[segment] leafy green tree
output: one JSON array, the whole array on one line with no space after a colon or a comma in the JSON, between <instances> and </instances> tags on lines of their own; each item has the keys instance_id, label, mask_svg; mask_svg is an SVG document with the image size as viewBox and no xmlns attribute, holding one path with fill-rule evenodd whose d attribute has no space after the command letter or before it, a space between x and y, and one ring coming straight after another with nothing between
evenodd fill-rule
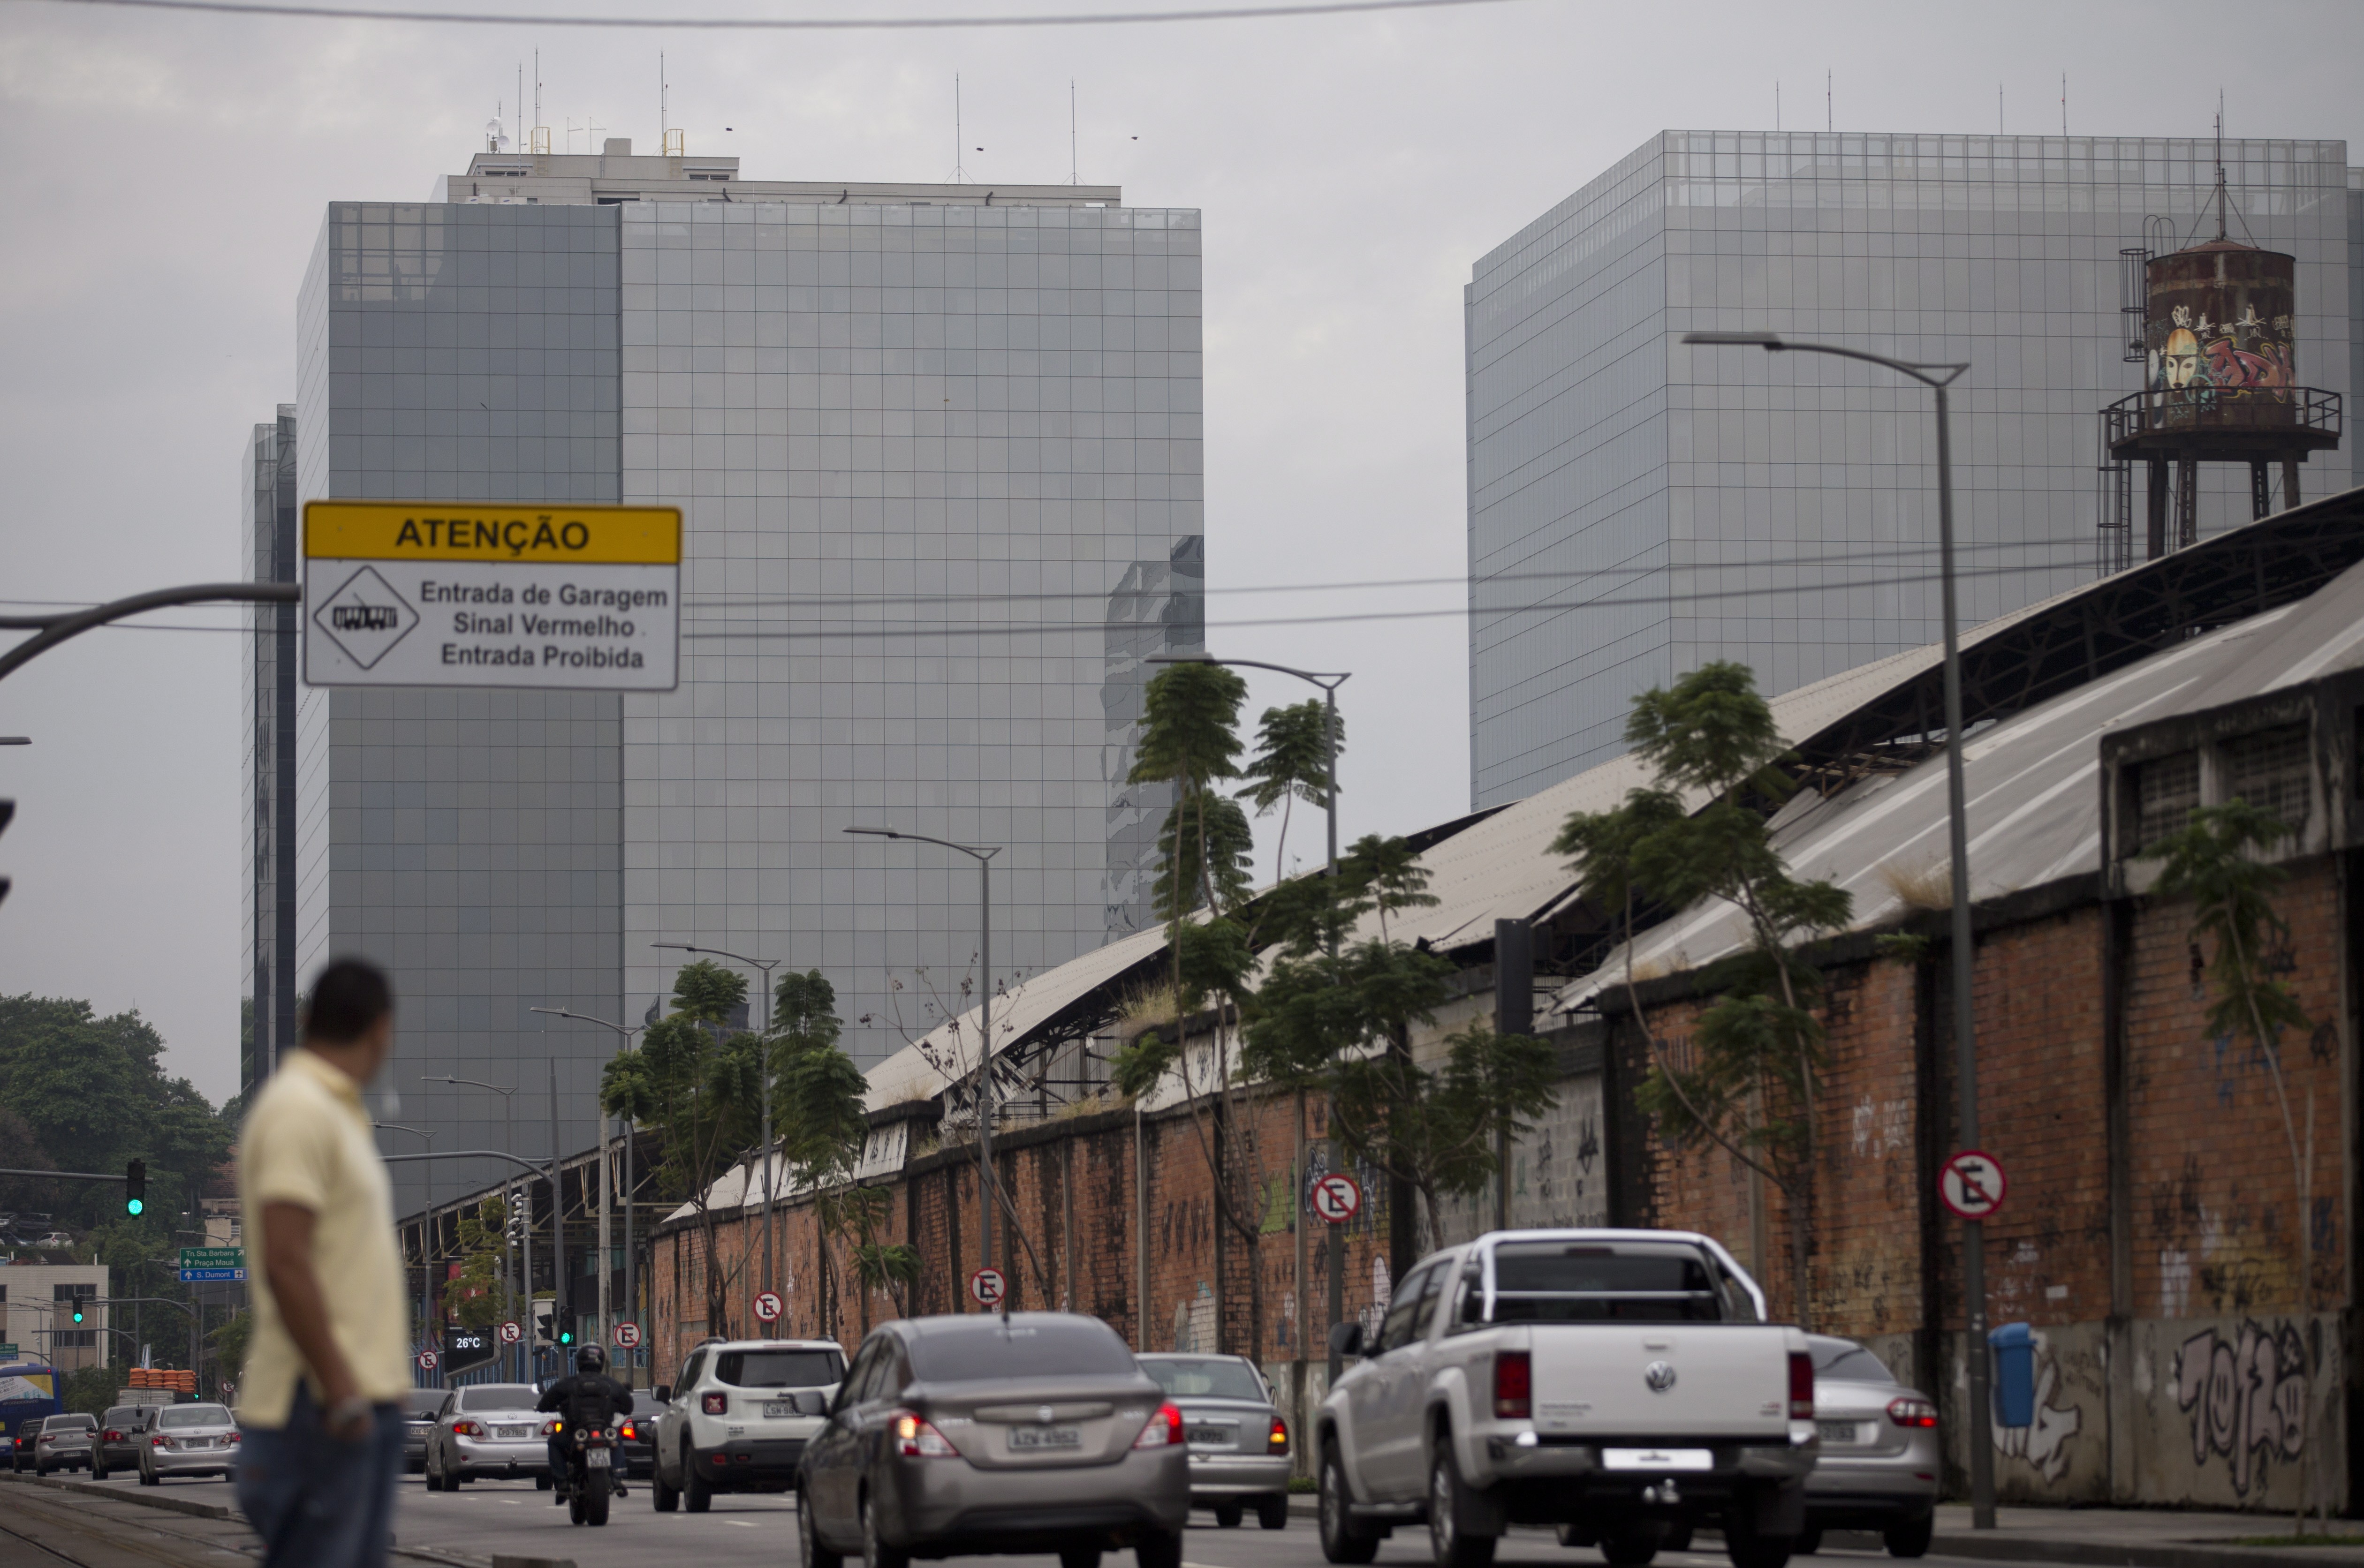
<instances>
[{"instance_id":1,"label":"leafy green tree","mask_svg":"<svg viewBox=\"0 0 2364 1568\"><path fill-rule=\"evenodd\" d=\"M1407 1051L1339 1054L1330 1071L1333 1107L1345 1153L1351 1161L1366 1161L1422 1195L1433 1239L1442 1239L1440 1202L1444 1196L1474 1197L1489 1186L1500 1168L1499 1147L1528 1130L1556 1102L1556 1053L1548 1041L1524 1035L1500 1035L1482 1024L1447 1037L1448 1054L1440 1069L1422 1069Z\"/></svg>"},{"instance_id":2,"label":"leafy green tree","mask_svg":"<svg viewBox=\"0 0 2364 1568\"><path fill-rule=\"evenodd\" d=\"M1252 782L1238 796L1252 803L1258 817L1268 816L1277 806L1283 814L1276 851L1276 884L1287 879L1286 842L1295 803L1300 800L1318 809L1329 810L1329 740L1325 733L1330 718L1327 704L1318 698L1266 710L1260 717L1256 754L1241 776ZM1344 727L1342 716L1336 721L1336 755L1344 754Z\"/></svg>"},{"instance_id":3,"label":"leafy green tree","mask_svg":"<svg viewBox=\"0 0 2364 1568\"><path fill-rule=\"evenodd\" d=\"M1627 992L1654 1062L1636 1101L1678 1135L1706 1138L1779 1188L1786 1199L1796 1303L1801 1323L1812 1325L1812 1232L1824 1032L1814 1008L1821 995L1821 973L1798 950L1816 934L1843 928L1851 915L1851 895L1831 883L1794 878L1771 837L1767 808L1787 798L1794 787L1781 767L1789 754L1749 669L1736 662L1714 662L1635 698L1625 739L1655 776L1611 812L1573 814L1554 848L1571 856L1588 900L1624 925ZM1697 1018L1689 1061L1671 1060L1634 995L1633 945L1643 904L1671 912L1707 899L1725 900L1741 910L1750 936L1746 951L1727 968L1724 992Z\"/></svg>"},{"instance_id":4,"label":"leafy green tree","mask_svg":"<svg viewBox=\"0 0 2364 1568\"><path fill-rule=\"evenodd\" d=\"M775 1027L771 1042L775 1079L775 1127L785 1160L811 1185L820 1244L817 1250L823 1335L834 1335L840 1313L834 1248L849 1245L861 1280L863 1333L868 1332L868 1284L863 1261L865 1251L878 1266L899 1272L906 1253L915 1279L919 1254L907 1245L877 1243L873 1237L886 1222L891 1200L886 1189L863 1186L855 1179L868 1133L865 1076L838 1044L842 1030L831 984L818 971L783 975L776 984Z\"/></svg>"},{"instance_id":5,"label":"leafy green tree","mask_svg":"<svg viewBox=\"0 0 2364 1568\"><path fill-rule=\"evenodd\" d=\"M2191 940L2213 948L2206 973L2213 994L2205 1026L2221 1038L2248 1037L2268 1066L2292 1162L2298 1216L2292 1229L2296 1270L2296 1310L2304 1318L2314 1314L2313 1186L2314 1106L2312 1088L2306 1092L2303 1135L2293 1112L2280 1045L2285 1030L2306 1036L2312 1023L2292 988L2265 962L2268 952L2289 942L2290 927L2272 902L2272 893L2287 880L2284 869L2261 858L2291 835L2292 828L2273 814L2236 798L2221 806L2193 809L2185 827L2141 852L2163 863L2153 893L2161 898L2189 898L2192 905ZM2315 1413L2313 1366L2303 1379L2298 1532L2304 1533L2306 1507L2313 1496Z\"/></svg>"},{"instance_id":6,"label":"leafy green tree","mask_svg":"<svg viewBox=\"0 0 2364 1568\"><path fill-rule=\"evenodd\" d=\"M645 1030L639 1049L612 1057L603 1073L600 1103L608 1115L630 1117L657 1132L663 1152L652 1174L662 1190L691 1206L706 1253L707 1321L709 1334L730 1336L731 1286L741 1270L721 1266L716 1213L709 1203L714 1185L743 1160L760 1138L763 1059L755 1034L730 1029L730 1022L747 997L745 978L702 959L677 972L670 1013Z\"/></svg>"}]
</instances>

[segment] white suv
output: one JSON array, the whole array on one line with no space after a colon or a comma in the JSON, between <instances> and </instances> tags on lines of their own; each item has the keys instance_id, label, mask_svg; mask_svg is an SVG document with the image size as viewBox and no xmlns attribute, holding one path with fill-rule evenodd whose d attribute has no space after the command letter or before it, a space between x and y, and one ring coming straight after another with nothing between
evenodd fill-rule
<instances>
[{"instance_id":1,"label":"white suv","mask_svg":"<svg viewBox=\"0 0 2364 1568\"><path fill-rule=\"evenodd\" d=\"M716 1491L779 1492L793 1489L805 1444L820 1429L846 1363L842 1347L828 1340L708 1340L690 1351L676 1384L653 1388L657 1407L652 1497L657 1512L672 1512L684 1498L690 1512L706 1512Z\"/></svg>"}]
</instances>

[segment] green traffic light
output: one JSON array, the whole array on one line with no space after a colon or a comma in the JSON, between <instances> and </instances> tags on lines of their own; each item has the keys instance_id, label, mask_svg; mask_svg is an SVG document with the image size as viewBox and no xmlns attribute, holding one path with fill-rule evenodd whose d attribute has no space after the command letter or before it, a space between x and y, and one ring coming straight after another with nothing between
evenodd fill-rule
<instances>
[{"instance_id":1,"label":"green traffic light","mask_svg":"<svg viewBox=\"0 0 2364 1568\"><path fill-rule=\"evenodd\" d=\"M129 1216L136 1217L140 1216L144 1211L144 1199L134 1197L127 1200L127 1210Z\"/></svg>"},{"instance_id":2,"label":"green traffic light","mask_svg":"<svg viewBox=\"0 0 2364 1568\"><path fill-rule=\"evenodd\" d=\"M84 1310L78 1303L74 1307L72 1313L72 1319L77 1325L84 1321Z\"/></svg>"}]
</instances>

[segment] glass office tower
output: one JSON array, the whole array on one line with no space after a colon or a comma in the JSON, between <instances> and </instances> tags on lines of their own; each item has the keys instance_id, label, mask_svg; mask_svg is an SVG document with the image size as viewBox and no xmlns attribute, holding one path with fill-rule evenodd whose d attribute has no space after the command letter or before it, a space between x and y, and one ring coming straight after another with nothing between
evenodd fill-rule
<instances>
[{"instance_id":1,"label":"glass office tower","mask_svg":"<svg viewBox=\"0 0 2364 1568\"><path fill-rule=\"evenodd\" d=\"M1915 360L1971 362L1954 397L1953 443L1965 620L1975 624L2091 578L2099 563L2098 408L2139 387L2138 367L2122 361L2121 250L2177 249L2194 235L2213 190L2215 145L2206 140L1666 131L1478 261L1466 291L1472 801L1480 807L1522 797L1618 753L1632 695L1715 658L1746 662L1771 694L1937 639L1934 429L1928 392L1879 367L1823 357L1681 346L1690 329L1761 329ZM2345 393L2353 384L2352 225L2345 143L2245 139L2223 144L2236 238L2297 257L2299 383ZM2204 532L2249 516L2246 469L2202 469ZM2351 443L2306 464L2303 484L2317 495L2351 484Z\"/></svg>"},{"instance_id":2,"label":"glass office tower","mask_svg":"<svg viewBox=\"0 0 2364 1568\"><path fill-rule=\"evenodd\" d=\"M802 186L739 180L734 161L634 158L613 142L606 158L481 154L429 205L332 205L299 306L301 495L654 502L681 506L686 523L683 684L662 694L304 690L298 719L300 967L351 951L392 965L404 1010L382 1118L434 1132L439 1149L498 1147L501 1095L421 1081L448 1074L512 1087L519 1152L549 1149L552 1062L561 1149L595 1141L597 1076L617 1044L608 1032L532 1014L548 1006L637 1024L662 1006L686 942L822 971L837 988L847 1048L866 1063L927 1028L930 993L954 999L976 953L977 878L965 858L842 835L846 825L883 825L993 846L996 981L1048 968L1147 921L1150 839L1164 795L1125 786L1149 655L1203 646L1197 214L1126 208L1110 187ZM491 1167L438 1172L443 1195L498 1179ZM425 1190L414 1165L397 1168L404 1210Z\"/></svg>"},{"instance_id":3,"label":"glass office tower","mask_svg":"<svg viewBox=\"0 0 2364 1568\"><path fill-rule=\"evenodd\" d=\"M296 751L297 606L248 606L248 667L242 685L245 875L241 899L244 949L240 1093L251 1093L296 1038ZM296 581L296 406L283 403L272 422L256 424L239 452L243 563L254 582Z\"/></svg>"}]
</instances>

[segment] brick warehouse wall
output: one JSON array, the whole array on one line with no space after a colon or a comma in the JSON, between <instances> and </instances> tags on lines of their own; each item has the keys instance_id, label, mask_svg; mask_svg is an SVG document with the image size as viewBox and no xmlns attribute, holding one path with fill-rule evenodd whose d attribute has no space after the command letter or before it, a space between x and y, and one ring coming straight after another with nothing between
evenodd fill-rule
<instances>
[{"instance_id":1,"label":"brick warehouse wall","mask_svg":"<svg viewBox=\"0 0 2364 1568\"><path fill-rule=\"evenodd\" d=\"M2011 1173L2006 1208L1984 1228L1990 1322L2028 1322L2037 1334L2035 1421L1995 1431L2000 1494L2024 1501L2132 1501L2278 1508L2296 1503L2299 1452L2312 1445L2336 1497L2347 1495L2340 1318L2349 1302L2347 1054L2341 1042L2347 917L2333 862L2295 864L2275 902L2292 929L2289 951L2274 959L2316 1026L2282 1045L2283 1066L2302 1141L2309 1095L2314 1108L2314 1317L2297 1311L2293 1167L2267 1060L2252 1044L2212 1036L2187 903L2135 899L2119 916L2124 1010L2119 1217L2113 1221L2108 996L2113 912L2091 901L1986 925L1975 965L1982 1146ZM1812 1322L1817 1329L1865 1340L1945 1406L1957 1467L1966 1462L1959 1226L1934 1209L1935 1164L1957 1145L1947 960L1942 944L1917 967L1857 953L1829 969L1824 1012L1831 1056L1823 1084ZM1722 1149L1673 1141L1627 1118L1629 1220L1711 1231L1751 1261L1753 1228L1770 1244L1755 1266L1781 1316L1795 1311L1783 1197L1768 1185L1753 1227L1749 1178ZM1701 1001L1645 996L1650 1025L1680 1061ZM1629 1019L1619 1059L1629 1086L1648 1066ZM2127 1300L2113 1307L2113 1257L2124 1254ZM2299 1417L2310 1380L2318 1420L2311 1429Z\"/></svg>"},{"instance_id":2,"label":"brick warehouse wall","mask_svg":"<svg viewBox=\"0 0 2364 1568\"><path fill-rule=\"evenodd\" d=\"M2310 1445L2342 1498L2347 1457L2336 1399L2347 1378L2339 1335L2348 1300L2347 1052L2341 1040L2347 914L2334 864L2300 863L2278 902L2293 928L2290 952L2277 957L2318 1029L2284 1049L2295 1114L2314 1096L2317 1317L2297 1313L2290 1247L2297 1208L2271 1076L2255 1050L2208 1037L2206 992L2192 985L2189 906L2142 899L2110 907L2072 888L1982 908L1976 980L1983 1145L2012 1173L2011 1198L1984 1232L1990 1322L2026 1321L2037 1334L2035 1422L1996 1430L1998 1485L2006 1499L2287 1507L2295 1498L2297 1455ZM1325 1149L1321 1102L1308 1105L1301 1160L1292 1099L1272 1096L1252 1110L1264 1162L1259 1245L1264 1310L1252 1312L1245 1246L1221 1239L1199 1130L1188 1111L1110 1112L1011 1129L997 1137L997 1164L1031 1249L998 1240L1017 1306L1065 1306L1101 1316L1137 1347L1258 1353L1300 1420L1319 1398L1328 1226L1303 1224L1297 1195ZM1957 1477L1966 1460L1959 1228L1934 1202L1935 1165L1957 1145L1947 960L1942 940L1920 964L1885 960L1857 937L1834 944L1823 1003L1830 1053L1821 1097L1811 1319L1816 1329L1864 1340L1944 1407ZM1705 1229L1752 1264L1784 1318L1797 1314L1783 1200L1716 1147L1675 1143L1639 1119L1631 1095L1649 1062L1630 1021L1613 1012L1607 1075L1562 1084L1564 1100L1598 1106L1608 1222ZM974 1151L920 1146L896 1180L884 1240L911 1240L924 1260L910 1302L854 1289L842 1242L832 1256L839 1307L827 1327L847 1342L894 1311L961 1311L977 1243ZM670 1369L704 1333L697 1257L675 1230L657 1242L658 1366ZM1366 1208L1345 1231L1345 1314L1372 1322L1388 1299L1386 1183L1363 1171ZM782 1215L788 1332L823 1331L819 1234L809 1205L797 1202ZM1651 1025L1678 1058L1703 1004L1678 975L1643 987ZM750 1332L743 1260L759 1227L724 1226L724 1266L742 1269L726 1332ZM2124 995L2121 1040L2111 1042L2113 974ZM2297 1414L2310 1386L2321 1422L2308 1429ZM1543 1134L1518 1168L1552 1147Z\"/></svg>"}]
</instances>

